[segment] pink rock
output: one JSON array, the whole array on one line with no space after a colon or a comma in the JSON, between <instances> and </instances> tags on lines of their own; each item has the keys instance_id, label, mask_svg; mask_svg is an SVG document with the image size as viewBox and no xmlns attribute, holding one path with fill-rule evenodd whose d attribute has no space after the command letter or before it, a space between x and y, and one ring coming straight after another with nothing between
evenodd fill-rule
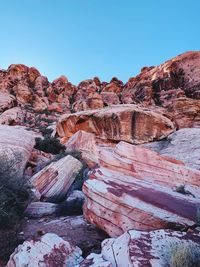
<instances>
[{"instance_id":1,"label":"pink rock","mask_svg":"<svg viewBox=\"0 0 200 267\"><path fill-rule=\"evenodd\" d=\"M156 267L160 267L171 266L172 254L177 250L175 248L190 247L190 251L193 248L200 249L200 235L198 231L190 233L173 231L167 230L145 231L140 231L130 230L125 233L121 236L117 238L113 238L107 239L102 242L102 251L100 255L96 254L92 254L87 257L80 265L80 267L112 267L122 266L131 267L139 266L143 267L147 266ZM178 260L181 262L181 259Z\"/></svg>"},{"instance_id":2,"label":"pink rock","mask_svg":"<svg viewBox=\"0 0 200 267\"><path fill-rule=\"evenodd\" d=\"M57 124L57 132L60 137L64 137L69 138L75 133L80 130L83 130L95 134L99 138L105 140L115 141L119 141L123 140L131 143L138 144L148 142L154 140L159 140L165 137L171 133L175 130L175 128L171 120L156 111L142 107L134 105L116 105L108 108L93 110L86 111L70 114L66 114L61 116Z\"/></svg>"},{"instance_id":3,"label":"pink rock","mask_svg":"<svg viewBox=\"0 0 200 267\"><path fill-rule=\"evenodd\" d=\"M86 196L86 203L84 207L84 215L88 220L107 232L111 236L118 236L129 229L146 230L168 228L183 229L192 226L196 223L197 209L200 204L200 191L199 187L200 179L200 171L195 170L185 167L183 163L174 159L160 156L157 153L144 148L132 145L121 141L114 150L105 148L100 149L99 161L100 167L95 169L88 180L84 183L83 190ZM176 192L176 187L184 184L189 194L183 194Z\"/></svg>"}]
</instances>

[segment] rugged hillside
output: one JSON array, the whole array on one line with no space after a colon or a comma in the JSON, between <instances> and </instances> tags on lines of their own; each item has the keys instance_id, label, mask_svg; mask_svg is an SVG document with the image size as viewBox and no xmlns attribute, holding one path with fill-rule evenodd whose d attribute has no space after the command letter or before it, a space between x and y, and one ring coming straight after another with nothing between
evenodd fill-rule
<instances>
[{"instance_id":1,"label":"rugged hillside","mask_svg":"<svg viewBox=\"0 0 200 267\"><path fill-rule=\"evenodd\" d=\"M118 267L151 266L155 267L200 266L200 140L200 52L186 52L156 67L144 67L139 75L130 79L126 84L114 77L109 83L100 81L97 77L82 82L76 86L71 84L64 75L51 83L34 68L21 65L12 65L6 70L0 70L0 181L2 185L0 191L0 265L4 266L10 255L7 267L34 267L39 267L42 261L43 267L65 266ZM30 186L32 199L19 198L21 179ZM6 220L13 222L14 226L7 225ZM14 183L18 180L18 188Z\"/></svg>"}]
</instances>

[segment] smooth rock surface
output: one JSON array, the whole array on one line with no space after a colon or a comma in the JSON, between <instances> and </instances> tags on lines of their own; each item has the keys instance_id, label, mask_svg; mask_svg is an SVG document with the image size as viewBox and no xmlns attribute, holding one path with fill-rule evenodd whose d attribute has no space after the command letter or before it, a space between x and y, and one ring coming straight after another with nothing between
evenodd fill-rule
<instances>
[{"instance_id":1,"label":"smooth rock surface","mask_svg":"<svg viewBox=\"0 0 200 267\"><path fill-rule=\"evenodd\" d=\"M58 206L57 204L45 202L33 202L31 203L30 203L25 211L25 216L29 217L30 218L39 218L47 216L51 216L51 215L55 214L56 210Z\"/></svg>"},{"instance_id":2,"label":"smooth rock surface","mask_svg":"<svg viewBox=\"0 0 200 267\"><path fill-rule=\"evenodd\" d=\"M17 175L22 175L27 162L30 156L35 143L35 137L33 132L29 131L22 127L2 125L0 125L0 152L1 164L5 163L4 164L4 167L7 166L8 172L12 171Z\"/></svg>"},{"instance_id":3,"label":"smooth rock surface","mask_svg":"<svg viewBox=\"0 0 200 267\"><path fill-rule=\"evenodd\" d=\"M184 128L186 129L181 129L168 136L167 138L158 142L153 142L146 144L142 145L145 147L155 151L162 155L166 156L173 157L184 162L187 166L200 170L200 129L198 128Z\"/></svg>"},{"instance_id":4,"label":"smooth rock surface","mask_svg":"<svg viewBox=\"0 0 200 267\"><path fill-rule=\"evenodd\" d=\"M82 163L80 161L69 155L63 158L62 158L56 162L53 162L34 175L34 176L30 178L30 181L34 187L38 190L41 195L41 199L44 200L49 200L47 199L55 200L59 200L63 198L67 193L70 187L74 181L77 174L78 174L82 167Z\"/></svg>"},{"instance_id":5,"label":"smooth rock surface","mask_svg":"<svg viewBox=\"0 0 200 267\"><path fill-rule=\"evenodd\" d=\"M123 142L120 142L113 151L105 148L101 150L99 159L100 167L95 169L88 180L84 182L83 191L86 196L86 201L84 207L84 214L87 219L105 231L111 236L118 236L130 229L147 230L167 228L174 229L186 229L191 226L195 225L198 208L200 201L199 197L200 193L199 185L200 183L200 172L196 170L185 167L183 163L172 158L163 157L156 153L150 150ZM177 187L184 184L185 185L186 195L176 192Z\"/></svg>"}]
</instances>

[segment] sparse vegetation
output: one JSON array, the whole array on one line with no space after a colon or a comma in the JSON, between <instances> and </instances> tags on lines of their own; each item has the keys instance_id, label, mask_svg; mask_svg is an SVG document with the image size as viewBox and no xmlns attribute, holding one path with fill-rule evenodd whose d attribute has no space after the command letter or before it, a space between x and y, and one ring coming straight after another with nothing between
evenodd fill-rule
<instances>
[{"instance_id":1,"label":"sparse vegetation","mask_svg":"<svg viewBox=\"0 0 200 267\"><path fill-rule=\"evenodd\" d=\"M19 171L19 163L23 160L20 154L15 153L10 159L6 153L0 156L0 259L7 260L9 256L13 251L14 249L21 241L17 233L20 231L20 223L23 216L24 211L28 204L31 199L31 189L25 180L21 175L22 171Z\"/></svg>"},{"instance_id":2,"label":"sparse vegetation","mask_svg":"<svg viewBox=\"0 0 200 267\"><path fill-rule=\"evenodd\" d=\"M182 244L173 246L170 257L169 262L169 266L172 267L200 267L200 247L192 243Z\"/></svg>"},{"instance_id":3,"label":"sparse vegetation","mask_svg":"<svg viewBox=\"0 0 200 267\"><path fill-rule=\"evenodd\" d=\"M27 183L24 178L18 175L16 171L17 161L22 160L19 154L14 156L16 157L9 161L6 154L0 157L0 229L4 228L8 228L18 223L18 222L22 216L25 209L31 197L31 192L30 187Z\"/></svg>"},{"instance_id":4,"label":"sparse vegetation","mask_svg":"<svg viewBox=\"0 0 200 267\"><path fill-rule=\"evenodd\" d=\"M181 186L177 186L175 190L176 192L186 195L190 195L195 198L195 196L189 191L185 189L185 185L179 185Z\"/></svg>"},{"instance_id":5,"label":"sparse vegetation","mask_svg":"<svg viewBox=\"0 0 200 267\"><path fill-rule=\"evenodd\" d=\"M36 141L35 148L42 151L53 154L58 154L65 151L65 146L60 143L59 139L58 139L55 137L51 137L47 135L42 139L37 137L35 140Z\"/></svg>"}]
</instances>

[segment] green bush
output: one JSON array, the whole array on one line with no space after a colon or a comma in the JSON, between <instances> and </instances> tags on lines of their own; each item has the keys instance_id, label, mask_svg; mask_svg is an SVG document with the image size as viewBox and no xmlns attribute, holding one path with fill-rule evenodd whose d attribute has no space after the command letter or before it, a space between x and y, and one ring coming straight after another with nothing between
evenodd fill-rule
<instances>
[{"instance_id":1,"label":"green bush","mask_svg":"<svg viewBox=\"0 0 200 267\"><path fill-rule=\"evenodd\" d=\"M35 139L36 143L35 148L42 151L53 154L58 154L62 152L66 149L64 145L62 145L58 139L54 137L46 136L45 135L44 139L40 138L37 138Z\"/></svg>"},{"instance_id":2,"label":"green bush","mask_svg":"<svg viewBox=\"0 0 200 267\"><path fill-rule=\"evenodd\" d=\"M27 183L24 178L19 176L16 170L17 162L18 161L22 160L19 154L17 154L9 161L6 155L1 155L0 158L0 229L8 228L13 226L17 224L22 217L25 209L26 208L31 197L31 188Z\"/></svg>"},{"instance_id":3,"label":"green bush","mask_svg":"<svg viewBox=\"0 0 200 267\"><path fill-rule=\"evenodd\" d=\"M186 244L181 244L173 246L172 249L169 262L169 266L172 267L200 267L200 248L196 245L192 243L188 243Z\"/></svg>"}]
</instances>

